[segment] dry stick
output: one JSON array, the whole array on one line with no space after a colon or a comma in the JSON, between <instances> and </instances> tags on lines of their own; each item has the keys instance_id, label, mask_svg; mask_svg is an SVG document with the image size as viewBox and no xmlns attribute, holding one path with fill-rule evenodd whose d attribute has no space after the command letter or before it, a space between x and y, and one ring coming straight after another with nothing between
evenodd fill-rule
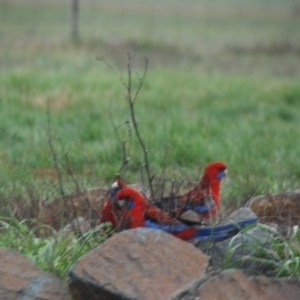
<instances>
[{"instance_id":1,"label":"dry stick","mask_svg":"<svg viewBox=\"0 0 300 300\"><path fill-rule=\"evenodd\" d=\"M156 188L157 189L153 190L153 200L160 200L160 202L163 198L164 193L165 189L165 185L166 179L165 174L167 165L168 157L168 147L166 142L165 145L165 157L163 167L160 175L157 181L158 184L155 184ZM165 132L167 131L164 121L163 124L164 130ZM155 175L156 177L156 174L154 174L151 179L151 181L152 183ZM158 197L157 194L159 194L159 189L161 189L160 195ZM163 182L162 186L160 186L160 183ZM141 78L138 79L141 80ZM156 198L157 196L158 198L158 199Z\"/></svg>"},{"instance_id":2,"label":"dry stick","mask_svg":"<svg viewBox=\"0 0 300 300\"><path fill-rule=\"evenodd\" d=\"M127 157L126 152L126 140L121 138L121 137L118 130L122 125L118 125L118 127L114 122L112 115L111 110L109 110L109 116L114 129L116 135L119 140L121 145L121 149L122 157L121 166L118 173L121 175L122 172L125 167L128 163L129 161L129 157ZM122 179L122 176L121 177Z\"/></svg>"},{"instance_id":3,"label":"dry stick","mask_svg":"<svg viewBox=\"0 0 300 300\"><path fill-rule=\"evenodd\" d=\"M154 195L152 183L153 177L151 175L148 156L148 151L140 134L135 116L134 105L145 79L146 73L147 75L148 65L148 61L149 60L145 59L145 65L144 72L142 77L139 77L139 84L137 89L133 98L132 97L132 80L131 59L130 54L128 54L128 63L127 67L128 71L127 97L128 102L130 110L130 113L131 119L135 133L138 139L143 151L144 155L144 166L146 170L147 177L149 185L151 197L150 197L153 202L154 198Z\"/></svg>"},{"instance_id":4,"label":"dry stick","mask_svg":"<svg viewBox=\"0 0 300 300\"><path fill-rule=\"evenodd\" d=\"M176 196L174 197L175 205L175 212L177 209L178 203L178 199L179 195L178 197L179 192L182 187L184 180L185 179L181 179L180 183L177 186L175 194ZM177 214L179 218L181 215L184 211L182 208L181 211Z\"/></svg>"},{"instance_id":5,"label":"dry stick","mask_svg":"<svg viewBox=\"0 0 300 300\"><path fill-rule=\"evenodd\" d=\"M64 154L64 158L66 163L66 169L68 173L71 177L76 187L76 191L79 192L81 190L78 182L76 178L75 177L74 172L73 174L72 169L69 161L68 152L67 152L61 139L59 135L58 138L61 147Z\"/></svg>"},{"instance_id":6,"label":"dry stick","mask_svg":"<svg viewBox=\"0 0 300 300\"><path fill-rule=\"evenodd\" d=\"M129 161L129 157L126 157L126 140L120 137L118 129L121 125L117 126L114 122L112 116L111 111L109 111L110 118L116 134L121 144L122 158L122 163L120 169L118 173L121 175L121 173L126 165L127 165ZM119 73L115 70L113 66L103 57L101 56L96 58L100 61L103 61L119 79L122 84L127 90L127 86L122 76L122 73L119 66ZM127 126L128 124L129 130L129 136L131 136L131 129L129 123L131 122L127 121L126 122Z\"/></svg>"},{"instance_id":7,"label":"dry stick","mask_svg":"<svg viewBox=\"0 0 300 300\"><path fill-rule=\"evenodd\" d=\"M125 87L127 90L127 101L129 106L130 112L130 116L133 126L135 133L142 148L144 155L144 166L146 170L151 196L151 200L154 200L154 195L153 188L152 184L153 176L151 177L149 162L148 155L148 150L145 146L144 142L140 134L136 120L135 116L134 105L136 101L140 91L142 87L147 73L148 67L148 59L145 59L145 66L143 75L140 78L138 75L139 83L133 98L132 95L132 78L131 61L131 57L128 52L128 62L127 66L128 76L128 83L126 84L121 75L119 75L111 65L102 57L97 57L97 59L104 62L118 77L120 81Z\"/></svg>"},{"instance_id":8,"label":"dry stick","mask_svg":"<svg viewBox=\"0 0 300 300\"><path fill-rule=\"evenodd\" d=\"M176 182L173 178L171 188L170 199L171 206L174 202L176 204L176 208L177 210L177 206L178 202L177 204L178 193L178 189L176 187ZM175 189L175 193L174 191Z\"/></svg>"},{"instance_id":9,"label":"dry stick","mask_svg":"<svg viewBox=\"0 0 300 300\"><path fill-rule=\"evenodd\" d=\"M142 186L146 186L144 184L145 179L144 178L144 168L142 167L140 168L140 172L141 176L140 174L141 178ZM147 200L149 200L148 197Z\"/></svg>"},{"instance_id":10,"label":"dry stick","mask_svg":"<svg viewBox=\"0 0 300 300\"><path fill-rule=\"evenodd\" d=\"M183 177L180 181L179 185L177 187L176 194L177 196L179 192L182 187L184 182L184 178Z\"/></svg>"},{"instance_id":11,"label":"dry stick","mask_svg":"<svg viewBox=\"0 0 300 300\"><path fill-rule=\"evenodd\" d=\"M69 161L68 154L60 137L58 135L58 139L59 141L64 154L64 158L66 163L66 168L68 173L71 177L76 187L76 191L79 192L80 192L80 187L78 182L73 172ZM75 211L76 217L75 221L76 225L72 223L72 230L77 233L79 233L80 236L83 237L83 233L80 226L78 218L79 218L79 215L75 205L74 200L75 199L71 198L71 202L73 210ZM88 200L88 204L91 208L92 207L89 202Z\"/></svg>"},{"instance_id":12,"label":"dry stick","mask_svg":"<svg viewBox=\"0 0 300 300\"><path fill-rule=\"evenodd\" d=\"M164 194L165 190L166 181L166 177L165 177L161 180L163 181L161 191L160 199L163 199Z\"/></svg>"},{"instance_id":13,"label":"dry stick","mask_svg":"<svg viewBox=\"0 0 300 300\"><path fill-rule=\"evenodd\" d=\"M162 200L163 195L165 182L164 183L165 178L163 177L164 173L162 173L159 178L157 182L158 182L158 184L156 190L155 189L153 197L154 201L156 199L156 195L158 194L160 186L158 185L162 182L160 181L163 181L162 190L162 192L160 196L158 196L160 200L161 198Z\"/></svg>"},{"instance_id":14,"label":"dry stick","mask_svg":"<svg viewBox=\"0 0 300 300\"><path fill-rule=\"evenodd\" d=\"M111 64L103 57L102 56L100 57L96 57L96 59L100 60L98 61L103 61L111 70L119 79L122 84L127 88L127 86L124 80L123 79L121 71L120 74L118 74Z\"/></svg>"},{"instance_id":15,"label":"dry stick","mask_svg":"<svg viewBox=\"0 0 300 300\"><path fill-rule=\"evenodd\" d=\"M53 137L52 136L51 117L50 108L50 102L48 98L47 100L47 116L48 130L47 128L48 136L48 141L49 147L51 152L54 165L58 177L59 189L61 195L60 208L61 211L60 216L60 224L61 228L63 228L64 222L63 218L63 214L65 210L65 204L63 200L65 193L63 187L62 178L62 174L58 164L58 160L57 157L52 141Z\"/></svg>"}]
</instances>

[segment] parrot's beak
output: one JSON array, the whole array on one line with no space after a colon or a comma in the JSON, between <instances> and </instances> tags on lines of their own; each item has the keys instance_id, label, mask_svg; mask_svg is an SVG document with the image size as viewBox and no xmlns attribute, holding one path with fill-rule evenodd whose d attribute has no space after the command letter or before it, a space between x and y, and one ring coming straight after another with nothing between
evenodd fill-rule
<instances>
[{"instance_id":1,"label":"parrot's beak","mask_svg":"<svg viewBox=\"0 0 300 300\"><path fill-rule=\"evenodd\" d=\"M119 188L119 186L118 182L114 182L111 186L111 190L112 188L114 190Z\"/></svg>"},{"instance_id":2,"label":"parrot's beak","mask_svg":"<svg viewBox=\"0 0 300 300\"><path fill-rule=\"evenodd\" d=\"M109 192L109 193L112 198L116 198L115 197L118 191L119 187L119 186L118 182L114 182L111 186Z\"/></svg>"}]
</instances>

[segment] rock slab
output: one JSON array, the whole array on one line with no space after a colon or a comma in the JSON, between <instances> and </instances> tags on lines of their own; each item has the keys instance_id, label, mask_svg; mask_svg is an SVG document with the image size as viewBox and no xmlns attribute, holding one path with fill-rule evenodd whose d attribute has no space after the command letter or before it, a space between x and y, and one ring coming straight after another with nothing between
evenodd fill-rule
<instances>
[{"instance_id":1,"label":"rock slab","mask_svg":"<svg viewBox=\"0 0 300 300\"><path fill-rule=\"evenodd\" d=\"M266 223L274 223L280 226L290 226L299 225L300 219L300 190L292 190L292 191L276 194L272 195L272 194L258 196L250 199L246 205L252 209L259 218L261 222Z\"/></svg>"},{"instance_id":2,"label":"rock slab","mask_svg":"<svg viewBox=\"0 0 300 300\"><path fill-rule=\"evenodd\" d=\"M209 300L209 299L228 300L252 299L253 300L291 300L300 299L300 278L270 278L262 276L254 276L246 277L241 270L231 269L224 271L218 275L211 278L200 287L196 296L194 294L194 299ZM185 300L188 300L187 296Z\"/></svg>"},{"instance_id":3,"label":"rock slab","mask_svg":"<svg viewBox=\"0 0 300 300\"><path fill-rule=\"evenodd\" d=\"M14 250L4 248L0 248L0 299L11 300L34 300L70 300L71 298L67 285L61 282L57 277L40 270L25 256Z\"/></svg>"},{"instance_id":4,"label":"rock slab","mask_svg":"<svg viewBox=\"0 0 300 300\"><path fill-rule=\"evenodd\" d=\"M186 287L188 290L190 284L196 279L202 276L208 264L208 257L192 245L174 237L160 230L156 230L144 228L136 228L138 229L127 230L114 235L108 240L78 260L71 268L69 272L69 288L75 300L79 300L88 299L92 300L101 299L133 299L154 300L167 299L172 295L176 294L176 289L181 291Z\"/></svg>"},{"instance_id":5,"label":"rock slab","mask_svg":"<svg viewBox=\"0 0 300 300\"><path fill-rule=\"evenodd\" d=\"M273 270L272 265L252 259L252 256L258 247L267 247L272 233L272 229L265 226L264 231L261 226L257 226L250 228L246 231L242 231L230 238L219 242L213 243L194 240L192 243L212 258L212 264L220 268L228 268L228 266L242 269L249 275L266 275L273 276ZM236 223L245 220L252 218L257 218L257 216L253 213L251 209L243 207L234 212L225 219L221 224L228 224L234 222Z\"/></svg>"}]
</instances>

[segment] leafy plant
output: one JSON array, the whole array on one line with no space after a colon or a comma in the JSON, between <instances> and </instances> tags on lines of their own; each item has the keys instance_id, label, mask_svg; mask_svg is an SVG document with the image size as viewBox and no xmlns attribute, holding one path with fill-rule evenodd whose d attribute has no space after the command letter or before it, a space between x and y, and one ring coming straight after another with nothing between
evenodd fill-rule
<instances>
[{"instance_id":1,"label":"leafy plant","mask_svg":"<svg viewBox=\"0 0 300 300\"><path fill-rule=\"evenodd\" d=\"M263 242L258 238L246 233L249 228L246 228L241 232L246 235L249 240L248 243L233 244L237 236L234 237L228 245L227 251L224 260L225 268L231 268L242 264L251 261L266 267L265 275L273 275L276 277L291 277L300 275L300 231L298 226L293 226L293 233L288 237L283 236L275 229L259 223L258 227L264 232L269 235L268 241ZM240 247L251 249L251 254L243 256L234 262L230 263L230 259L235 251Z\"/></svg>"},{"instance_id":2,"label":"leafy plant","mask_svg":"<svg viewBox=\"0 0 300 300\"><path fill-rule=\"evenodd\" d=\"M111 232L111 228L106 224L98 225L79 237L71 237L62 233L58 235L53 234L49 237L39 237L37 233L43 229L50 230L49 226L44 225L36 227L33 230L29 225L31 220L25 220L19 221L13 217L6 217L2 216L0 219L0 247L8 247L19 251L31 259L39 267L43 270L48 271L57 275L62 278L64 278L71 265L77 261L80 257L94 248L107 239L108 236Z\"/></svg>"}]
</instances>

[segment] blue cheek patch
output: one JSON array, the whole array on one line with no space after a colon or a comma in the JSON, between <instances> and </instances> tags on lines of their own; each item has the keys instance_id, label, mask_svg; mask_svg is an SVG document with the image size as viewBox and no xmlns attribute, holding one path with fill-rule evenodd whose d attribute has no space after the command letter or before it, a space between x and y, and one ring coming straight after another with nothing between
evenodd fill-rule
<instances>
[{"instance_id":1,"label":"blue cheek patch","mask_svg":"<svg viewBox=\"0 0 300 300\"><path fill-rule=\"evenodd\" d=\"M130 201L132 200L128 201L127 200L126 207L128 209L132 209L135 205L134 201Z\"/></svg>"},{"instance_id":2,"label":"blue cheek patch","mask_svg":"<svg viewBox=\"0 0 300 300\"><path fill-rule=\"evenodd\" d=\"M223 172L219 172L217 175L217 178L220 179L222 179L226 174L226 172L225 171L221 171Z\"/></svg>"}]
</instances>

